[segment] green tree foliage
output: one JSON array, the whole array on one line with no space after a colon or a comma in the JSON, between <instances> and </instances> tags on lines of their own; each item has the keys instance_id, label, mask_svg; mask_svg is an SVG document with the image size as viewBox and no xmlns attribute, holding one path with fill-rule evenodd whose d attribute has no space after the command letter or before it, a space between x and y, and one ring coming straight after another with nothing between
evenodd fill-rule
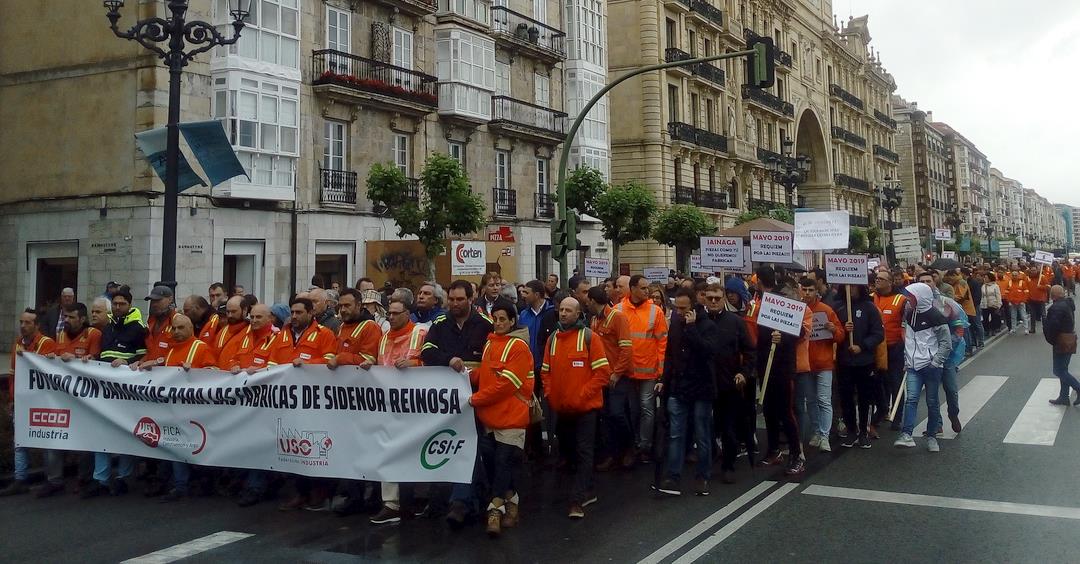
<instances>
[{"instance_id":1,"label":"green tree foliage","mask_svg":"<svg viewBox=\"0 0 1080 564\"><path fill-rule=\"evenodd\" d=\"M566 180L567 200L567 206L581 214L596 215L595 208L595 202L608 186L599 170L586 166L582 166L574 169Z\"/></svg>"},{"instance_id":2,"label":"green tree foliage","mask_svg":"<svg viewBox=\"0 0 1080 564\"><path fill-rule=\"evenodd\" d=\"M633 181L629 181L623 184L611 185L596 198L594 206L595 216L600 220L604 237L613 243L613 263L616 268L619 263L619 251L622 246L631 242L648 238L650 233L650 221L657 208L657 203L650 189L643 184Z\"/></svg>"},{"instance_id":3,"label":"green tree foliage","mask_svg":"<svg viewBox=\"0 0 1080 564\"><path fill-rule=\"evenodd\" d=\"M735 221L735 225L737 225L761 218L767 217L793 225L794 223L794 213L791 209L779 205L771 208L759 205L751 208L738 215Z\"/></svg>"},{"instance_id":4,"label":"green tree foliage","mask_svg":"<svg viewBox=\"0 0 1080 564\"><path fill-rule=\"evenodd\" d=\"M849 251L856 253L866 253L868 250L868 242L866 230L856 227L851 227L849 233Z\"/></svg>"},{"instance_id":5,"label":"green tree foliage","mask_svg":"<svg viewBox=\"0 0 1080 564\"><path fill-rule=\"evenodd\" d=\"M686 205L674 205L661 211L656 219L652 232L652 236L658 243L676 248L677 268L689 273L690 267L690 255L692 251L700 247L700 237L715 234L717 227L714 219L700 211L697 207Z\"/></svg>"},{"instance_id":6,"label":"green tree foliage","mask_svg":"<svg viewBox=\"0 0 1080 564\"><path fill-rule=\"evenodd\" d=\"M377 206L385 209L398 227L398 237L415 236L424 246L429 262L429 274L433 280L435 275L434 258L445 251L445 239L449 236L465 236L482 229L486 223L484 218L485 208L481 197L471 191L468 178L458 161L436 152L429 157L421 174L420 181L423 188L419 203L410 200L406 194L408 180L394 164L376 164L372 166L367 179L368 198Z\"/></svg>"}]
</instances>

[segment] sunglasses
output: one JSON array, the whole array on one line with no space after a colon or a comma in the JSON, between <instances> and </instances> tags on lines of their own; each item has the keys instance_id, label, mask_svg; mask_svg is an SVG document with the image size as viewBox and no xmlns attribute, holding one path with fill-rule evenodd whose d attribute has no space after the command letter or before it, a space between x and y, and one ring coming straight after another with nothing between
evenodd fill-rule
<instances>
[{"instance_id":1,"label":"sunglasses","mask_svg":"<svg viewBox=\"0 0 1080 564\"><path fill-rule=\"evenodd\" d=\"M704 298L708 301L723 301L725 298L721 296L707 296Z\"/></svg>"}]
</instances>

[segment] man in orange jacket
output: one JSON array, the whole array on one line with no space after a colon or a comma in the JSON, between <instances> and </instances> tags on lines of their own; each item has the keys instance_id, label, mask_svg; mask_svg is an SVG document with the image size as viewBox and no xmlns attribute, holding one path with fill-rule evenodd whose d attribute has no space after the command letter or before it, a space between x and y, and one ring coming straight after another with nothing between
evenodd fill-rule
<instances>
[{"instance_id":1,"label":"man in orange jacket","mask_svg":"<svg viewBox=\"0 0 1080 564\"><path fill-rule=\"evenodd\" d=\"M276 342L273 322L274 318L269 306L265 304L254 304L249 314L250 320L248 337L237 343L236 352L231 353L231 346L222 354L231 354L232 358L229 370L235 374L242 370L246 370L251 373L268 366L268 362L274 351L273 346ZM223 361L219 357L219 364ZM230 344L237 342L231 340Z\"/></svg>"},{"instance_id":2,"label":"man in orange jacket","mask_svg":"<svg viewBox=\"0 0 1080 564\"><path fill-rule=\"evenodd\" d=\"M889 411L896 396L900 394L900 386L904 372L904 339L903 314L907 298L896 291L893 278L885 271L875 274L873 300L881 315L884 328L887 353L887 378L881 379L885 389L878 401L873 423L878 424ZM902 417L903 403L900 403L891 425L892 430L899 430Z\"/></svg>"},{"instance_id":3,"label":"man in orange jacket","mask_svg":"<svg viewBox=\"0 0 1080 564\"><path fill-rule=\"evenodd\" d=\"M131 364L130 369L135 370L142 366L154 366L159 365L158 360L163 359L172 345L172 318L176 313L173 300L174 294L170 287L163 285L156 285L145 299L150 302L145 341L146 347L146 353L140 362Z\"/></svg>"},{"instance_id":4,"label":"man in orange jacket","mask_svg":"<svg viewBox=\"0 0 1080 564\"><path fill-rule=\"evenodd\" d=\"M1044 314L1049 297L1050 286L1053 279L1051 274L1047 275L1045 270L1040 274L1037 268L1033 266L1028 274L1030 280L1027 307L1030 323L1027 329L1028 334L1034 334L1037 323L1043 321Z\"/></svg>"},{"instance_id":5,"label":"man in orange jacket","mask_svg":"<svg viewBox=\"0 0 1080 564\"><path fill-rule=\"evenodd\" d=\"M637 445L641 462L649 464L652 460L656 398L655 383L662 374L667 344L668 325L666 316L661 308L648 299L649 283L643 275L633 275L629 281L629 292L616 307L627 317L633 349L629 383L633 386L638 402L630 401L629 418L638 432Z\"/></svg>"},{"instance_id":6,"label":"man in orange jacket","mask_svg":"<svg viewBox=\"0 0 1080 564\"><path fill-rule=\"evenodd\" d=\"M338 304L341 323L337 333L338 345L335 356L328 361L328 366L332 369L339 365L351 365L370 366L376 363L382 332L371 313L362 306L362 294L354 288L346 288L341 291Z\"/></svg>"},{"instance_id":7,"label":"man in orange jacket","mask_svg":"<svg viewBox=\"0 0 1080 564\"><path fill-rule=\"evenodd\" d=\"M1028 319L1027 307L1030 291L1030 284L1021 276L1021 272L1017 268L1013 268L1010 276L1006 282L1006 286L1002 293L1009 305L1010 315L1010 333L1015 332L1021 323L1025 328L1029 328L1030 323Z\"/></svg>"},{"instance_id":8,"label":"man in orange jacket","mask_svg":"<svg viewBox=\"0 0 1080 564\"><path fill-rule=\"evenodd\" d=\"M217 367L223 370L231 370L235 367L239 368L238 357L242 351L250 351L253 344L251 325L248 320L249 314L249 307L244 304L242 298L238 296L233 296L227 300L225 308L225 316L220 323L217 331L210 344L217 358Z\"/></svg>"},{"instance_id":9,"label":"man in orange jacket","mask_svg":"<svg viewBox=\"0 0 1080 564\"><path fill-rule=\"evenodd\" d=\"M603 403L602 390L610 381L611 369L600 338L593 338L592 331L584 326L579 302L574 297L567 297L559 305L559 322L556 330L549 338L545 346L541 375L550 408L557 413L557 433L563 454L576 468L572 489L569 516L572 520L584 518L584 508L597 501L594 486L594 446L598 415Z\"/></svg>"},{"instance_id":10,"label":"man in orange jacket","mask_svg":"<svg viewBox=\"0 0 1080 564\"><path fill-rule=\"evenodd\" d=\"M803 431L812 433L809 446L819 448L821 452L831 452L831 446L829 440L832 423L832 383L835 364L835 345L843 343L845 333L843 325L832 308L821 301L815 280L805 276L800 279L801 298L811 312L812 320L812 331L808 336L808 354L809 372L797 375L796 406L800 419L800 427Z\"/></svg>"},{"instance_id":11,"label":"man in orange jacket","mask_svg":"<svg viewBox=\"0 0 1080 564\"><path fill-rule=\"evenodd\" d=\"M630 413L631 402L638 401L629 376L632 363L633 346L628 321L622 312L608 304L606 290L602 287L593 287L588 292L586 304L592 315L591 329L594 335L600 338L611 367L611 380L604 390L604 417L606 440L602 441L604 447L603 460L597 467L598 471L609 471L621 463L628 467L633 466L636 429L631 426L631 422L624 414Z\"/></svg>"},{"instance_id":12,"label":"man in orange jacket","mask_svg":"<svg viewBox=\"0 0 1080 564\"><path fill-rule=\"evenodd\" d=\"M102 333L89 324L87 307L81 302L65 306L61 309L65 319L63 329L57 333L55 355L60 357L64 362L77 358L84 361L97 358L100 353Z\"/></svg>"}]
</instances>

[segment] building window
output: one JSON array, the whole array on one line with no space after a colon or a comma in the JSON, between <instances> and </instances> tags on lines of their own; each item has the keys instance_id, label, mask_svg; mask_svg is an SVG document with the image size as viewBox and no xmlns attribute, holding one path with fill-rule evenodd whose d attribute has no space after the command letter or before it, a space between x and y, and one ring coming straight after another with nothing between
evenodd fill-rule
<instances>
[{"instance_id":1,"label":"building window","mask_svg":"<svg viewBox=\"0 0 1080 564\"><path fill-rule=\"evenodd\" d=\"M510 64L496 60L495 65L496 75L495 94L501 96L511 96L511 75Z\"/></svg>"},{"instance_id":2,"label":"building window","mask_svg":"<svg viewBox=\"0 0 1080 564\"><path fill-rule=\"evenodd\" d=\"M700 173L700 166L698 163L694 163L692 168L693 180L693 186L696 192L700 187L699 181Z\"/></svg>"},{"instance_id":3,"label":"building window","mask_svg":"<svg viewBox=\"0 0 1080 564\"><path fill-rule=\"evenodd\" d=\"M465 159L466 151L464 143L457 141L448 141L448 155L463 166L465 165Z\"/></svg>"},{"instance_id":4,"label":"building window","mask_svg":"<svg viewBox=\"0 0 1080 564\"><path fill-rule=\"evenodd\" d=\"M509 188L509 178L510 156L509 151L501 150L495 150L496 170L496 189L505 190Z\"/></svg>"},{"instance_id":5,"label":"building window","mask_svg":"<svg viewBox=\"0 0 1080 564\"><path fill-rule=\"evenodd\" d=\"M350 12L327 6L326 11L327 26L326 27L326 48L347 53L351 51L350 35L351 23L351 14Z\"/></svg>"},{"instance_id":6,"label":"building window","mask_svg":"<svg viewBox=\"0 0 1080 564\"><path fill-rule=\"evenodd\" d=\"M460 29L436 29L437 75L441 84L439 91L440 102L439 106L441 111L448 110L490 120L491 110L491 94L495 89L495 49L494 40Z\"/></svg>"},{"instance_id":7,"label":"building window","mask_svg":"<svg viewBox=\"0 0 1080 564\"><path fill-rule=\"evenodd\" d=\"M697 33L693 30L689 30L688 32L689 52L693 57L697 58Z\"/></svg>"},{"instance_id":8,"label":"building window","mask_svg":"<svg viewBox=\"0 0 1080 564\"><path fill-rule=\"evenodd\" d=\"M712 43L710 39L706 38L703 40L704 44L704 56L709 57L713 55Z\"/></svg>"},{"instance_id":9,"label":"building window","mask_svg":"<svg viewBox=\"0 0 1080 564\"><path fill-rule=\"evenodd\" d=\"M695 93L691 93L690 99L691 107L691 125L697 127L699 124L699 96Z\"/></svg>"},{"instance_id":10,"label":"building window","mask_svg":"<svg viewBox=\"0 0 1080 564\"><path fill-rule=\"evenodd\" d=\"M477 22L483 25L489 25L489 2L486 0L439 0L438 7L438 13L451 13L459 15Z\"/></svg>"},{"instance_id":11,"label":"building window","mask_svg":"<svg viewBox=\"0 0 1080 564\"><path fill-rule=\"evenodd\" d=\"M410 145L410 136L406 134L395 134L394 138L393 155L395 164L402 172L406 177L410 177L410 155L409 151Z\"/></svg>"},{"instance_id":12,"label":"building window","mask_svg":"<svg viewBox=\"0 0 1080 564\"><path fill-rule=\"evenodd\" d=\"M245 22L245 28L238 42L229 46L220 48L217 52L220 56L224 56L226 47L230 54L299 70L299 21L298 0L263 0L259 2L251 2L249 15ZM219 30L226 38L232 35L231 15L229 15L228 0L216 0L216 18Z\"/></svg>"},{"instance_id":13,"label":"building window","mask_svg":"<svg viewBox=\"0 0 1080 564\"><path fill-rule=\"evenodd\" d=\"M567 112L571 115L577 115L588 101L605 86L605 75L578 69L566 70ZM579 137L590 142L606 146L608 142L608 98L605 96L600 99L589 112L579 132Z\"/></svg>"},{"instance_id":14,"label":"building window","mask_svg":"<svg viewBox=\"0 0 1080 564\"><path fill-rule=\"evenodd\" d=\"M347 124L341 122L331 121L326 121L324 125L324 135L323 168L329 170L346 170L346 140Z\"/></svg>"},{"instance_id":15,"label":"building window","mask_svg":"<svg viewBox=\"0 0 1080 564\"><path fill-rule=\"evenodd\" d=\"M711 132L715 131L714 124L714 101L710 98L706 98L706 129Z\"/></svg>"},{"instance_id":16,"label":"building window","mask_svg":"<svg viewBox=\"0 0 1080 564\"><path fill-rule=\"evenodd\" d=\"M392 27L393 43L392 64L396 66L410 70L413 70L413 33L396 27Z\"/></svg>"},{"instance_id":17,"label":"building window","mask_svg":"<svg viewBox=\"0 0 1080 564\"><path fill-rule=\"evenodd\" d=\"M214 117L225 122L227 133L240 161L255 184L293 188L298 150L299 94L296 88L274 80L245 76L241 73L231 73L227 76L215 78L215 88L211 111ZM246 183L247 179L238 177L234 182Z\"/></svg>"},{"instance_id":18,"label":"building window","mask_svg":"<svg viewBox=\"0 0 1080 564\"><path fill-rule=\"evenodd\" d=\"M542 23L547 23L547 0L533 0L533 18Z\"/></svg>"},{"instance_id":19,"label":"building window","mask_svg":"<svg viewBox=\"0 0 1080 564\"><path fill-rule=\"evenodd\" d=\"M677 158L674 161L674 182L675 186L681 186L681 159Z\"/></svg>"},{"instance_id":20,"label":"building window","mask_svg":"<svg viewBox=\"0 0 1080 564\"><path fill-rule=\"evenodd\" d=\"M604 8L601 0L581 0L577 6L567 5L568 55L569 59L582 59L594 65L601 66L606 66L605 46L606 23L603 14Z\"/></svg>"},{"instance_id":21,"label":"building window","mask_svg":"<svg viewBox=\"0 0 1080 564\"><path fill-rule=\"evenodd\" d=\"M708 169L708 184L710 192L714 192L716 187L715 184L715 168L711 166Z\"/></svg>"},{"instance_id":22,"label":"building window","mask_svg":"<svg viewBox=\"0 0 1080 564\"><path fill-rule=\"evenodd\" d=\"M545 108L550 106L550 78L540 74L534 74L534 103Z\"/></svg>"},{"instance_id":23,"label":"building window","mask_svg":"<svg viewBox=\"0 0 1080 564\"><path fill-rule=\"evenodd\" d=\"M666 42L666 48L676 48L678 45L676 31L676 22L669 18L665 20Z\"/></svg>"},{"instance_id":24,"label":"building window","mask_svg":"<svg viewBox=\"0 0 1080 564\"><path fill-rule=\"evenodd\" d=\"M539 158L536 160L537 182L537 192L540 194L549 194L548 182L549 183L548 177L549 161L546 159Z\"/></svg>"},{"instance_id":25,"label":"building window","mask_svg":"<svg viewBox=\"0 0 1080 564\"><path fill-rule=\"evenodd\" d=\"M673 85L668 85L668 104L669 122L679 122L679 94L678 87Z\"/></svg>"}]
</instances>

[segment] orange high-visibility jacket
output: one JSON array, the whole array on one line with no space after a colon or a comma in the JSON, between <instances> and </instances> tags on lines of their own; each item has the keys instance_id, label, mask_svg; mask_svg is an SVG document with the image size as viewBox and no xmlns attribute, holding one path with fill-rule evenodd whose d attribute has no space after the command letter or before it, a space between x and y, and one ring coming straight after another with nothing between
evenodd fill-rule
<instances>
[{"instance_id":1,"label":"orange high-visibility jacket","mask_svg":"<svg viewBox=\"0 0 1080 564\"><path fill-rule=\"evenodd\" d=\"M391 329L380 337L377 362L381 366L395 366L399 360L413 360L417 366L422 366L421 353L424 346L427 333L427 328L423 325L418 325L411 320L399 330Z\"/></svg>"},{"instance_id":2,"label":"orange high-visibility jacket","mask_svg":"<svg viewBox=\"0 0 1080 564\"><path fill-rule=\"evenodd\" d=\"M529 410L527 402L532 397L534 386L533 358L528 343L519 337L491 333L484 348L479 367L471 371L470 380L477 390L469 402L474 406L478 419L489 429L525 429L529 423Z\"/></svg>"},{"instance_id":3,"label":"orange high-visibility jacket","mask_svg":"<svg viewBox=\"0 0 1080 564\"><path fill-rule=\"evenodd\" d=\"M811 319L815 313L825 313L828 321L834 324L831 339L817 340L812 340L808 342L809 370L813 372L828 371L835 369L835 345L843 342L846 334L843 324L837 316L833 309L819 300L812 305L808 305L807 309L811 312Z\"/></svg>"},{"instance_id":4,"label":"orange high-visibility jacket","mask_svg":"<svg viewBox=\"0 0 1080 564\"><path fill-rule=\"evenodd\" d=\"M52 339L43 335L39 332L36 332L29 341L24 343L23 339L17 339L12 349L10 369L8 381L9 385L9 393L8 397L9 401L13 402L15 397L15 366L17 354L21 352L32 352L41 355L45 355L56 352L56 342Z\"/></svg>"},{"instance_id":5,"label":"orange high-visibility jacket","mask_svg":"<svg viewBox=\"0 0 1080 564\"><path fill-rule=\"evenodd\" d=\"M624 313L613 307L606 306L600 316L595 316L592 321L592 332L601 339L613 374L619 376L627 376L632 365L633 345L630 334L630 328Z\"/></svg>"},{"instance_id":6,"label":"orange high-visibility jacket","mask_svg":"<svg viewBox=\"0 0 1080 564\"><path fill-rule=\"evenodd\" d=\"M248 321L243 321L235 324L221 323L214 334L212 339L208 340L201 338L199 339L210 344L213 350L220 360L221 354L224 350L233 340L247 331L250 326Z\"/></svg>"},{"instance_id":7,"label":"orange high-visibility jacket","mask_svg":"<svg viewBox=\"0 0 1080 564\"><path fill-rule=\"evenodd\" d=\"M173 343L172 338L172 330L171 323L177 311L170 309L164 319L160 321L154 316L150 316L148 321L145 342L147 352L141 361L154 360L160 358L164 358Z\"/></svg>"},{"instance_id":8,"label":"orange high-visibility jacket","mask_svg":"<svg viewBox=\"0 0 1080 564\"><path fill-rule=\"evenodd\" d=\"M223 370L229 370L235 366L242 368L246 367L239 362L242 353L250 353L254 346L254 341L251 327L249 322L245 321L240 323L227 325L221 328L215 338L213 349L217 358L217 366Z\"/></svg>"},{"instance_id":9,"label":"orange high-visibility jacket","mask_svg":"<svg viewBox=\"0 0 1080 564\"><path fill-rule=\"evenodd\" d=\"M201 340L192 337L180 343L174 343L165 356L165 366L178 367L188 363L193 368L204 368L216 366L216 358L211 346Z\"/></svg>"},{"instance_id":10,"label":"orange high-visibility jacket","mask_svg":"<svg viewBox=\"0 0 1080 564\"><path fill-rule=\"evenodd\" d=\"M217 334L228 327L226 320L216 313L213 313L200 331L198 339L211 346L216 352L220 350L216 346Z\"/></svg>"},{"instance_id":11,"label":"orange high-visibility jacket","mask_svg":"<svg viewBox=\"0 0 1080 564\"><path fill-rule=\"evenodd\" d=\"M77 357L81 357L90 356L95 358L101 353L101 346L102 332L93 327L87 326L80 334L73 338L68 335L65 329L58 332L56 340L56 347L55 354L60 355L69 353Z\"/></svg>"},{"instance_id":12,"label":"orange high-visibility jacket","mask_svg":"<svg viewBox=\"0 0 1080 564\"><path fill-rule=\"evenodd\" d=\"M611 368L604 351L604 346L599 338L589 338L590 329L557 330L551 334L545 346L541 374L544 390L551 408L559 413L582 413L601 408L603 404L602 390L610 380Z\"/></svg>"},{"instance_id":13,"label":"orange high-visibility jacket","mask_svg":"<svg viewBox=\"0 0 1080 564\"><path fill-rule=\"evenodd\" d=\"M1015 280L1010 277L1006 283L1005 295L1008 302L1015 305L1026 303L1030 292L1028 282L1021 278Z\"/></svg>"},{"instance_id":14,"label":"orange high-visibility jacket","mask_svg":"<svg viewBox=\"0 0 1080 564\"><path fill-rule=\"evenodd\" d=\"M1043 275L1041 284L1038 278L1031 282L1029 288L1029 294L1028 298L1030 302L1045 303L1049 300L1049 292L1052 280L1052 276Z\"/></svg>"},{"instance_id":15,"label":"orange high-visibility jacket","mask_svg":"<svg viewBox=\"0 0 1080 564\"><path fill-rule=\"evenodd\" d=\"M378 324L374 320L368 319L357 323L343 323L338 330L337 364L342 365L359 365L365 362L376 364L379 346L382 336L382 332Z\"/></svg>"},{"instance_id":16,"label":"orange high-visibility jacket","mask_svg":"<svg viewBox=\"0 0 1080 564\"><path fill-rule=\"evenodd\" d=\"M291 327L287 326L280 330L275 338L277 344L271 346L274 350L269 362L270 365L291 363L298 358L307 364L324 364L335 355L338 341L330 329L312 321L310 325L302 331L299 337L294 342Z\"/></svg>"},{"instance_id":17,"label":"orange high-visibility jacket","mask_svg":"<svg viewBox=\"0 0 1080 564\"><path fill-rule=\"evenodd\" d=\"M668 323L662 309L648 300L636 306L627 297L615 307L626 316L633 346L632 367L629 376L634 379L655 379L662 376L667 344Z\"/></svg>"},{"instance_id":18,"label":"orange high-visibility jacket","mask_svg":"<svg viewBox=\"0 0 1080 564\"><path fill-rule=\"evenodd\" d=\"M896 293L888 296L881 296L876 294L873 296L874 302L880 312L885 332L886 345L892 345L904 340L903 319L903 315L906 299L903 295Z\"/></svg>"},{"instance_id":19,"label":"orange high-visibility jacket","mask_svg":"<svg viewBox=\"0 0 1080 564\"><path fill-rule=\"evenodd\" d=\"M251 340L248 344L249 349L241 347L236 354L234 364L242 368L263 368L267 366L274 352L274 347L277 342L276 335L271 324L267 324L262 330L251 329Z\"/></svg>"}]
</instances>

